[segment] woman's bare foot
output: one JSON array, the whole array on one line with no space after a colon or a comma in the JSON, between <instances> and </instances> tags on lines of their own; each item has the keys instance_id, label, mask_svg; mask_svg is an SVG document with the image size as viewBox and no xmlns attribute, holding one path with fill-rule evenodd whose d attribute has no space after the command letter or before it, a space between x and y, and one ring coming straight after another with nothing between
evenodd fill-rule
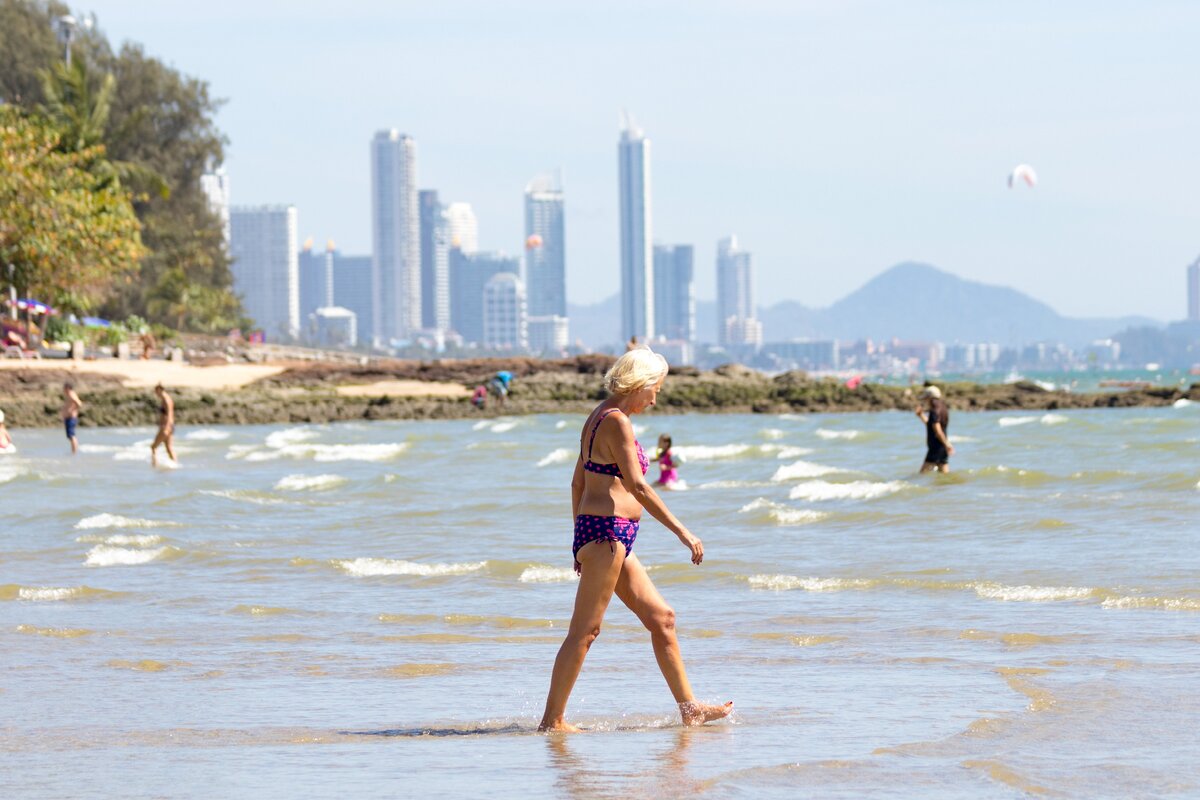
<instances>
[{"instance_id":1,"label":"woman's bare foot","mask_svg":"<svg viewBox=\"0 0 1200 800\"><path fill-rule=\"evenodd\" d=\"M583 729L560 720L553 722L547 722L543 721L538 728L538 732L571 733L583 732Z\"/></svg>"},{"instance_id":2,"label":"woman's bare foot","mask_svg":"<svg viewBox=\"0 0 1200 800\"><path fill-rule=\"evenodd\" d=\"M733 700L721 705L712 705L691 701L679 704L684 726L695 726L726 717L733 711Z\"/></svg>"}]
</instances>

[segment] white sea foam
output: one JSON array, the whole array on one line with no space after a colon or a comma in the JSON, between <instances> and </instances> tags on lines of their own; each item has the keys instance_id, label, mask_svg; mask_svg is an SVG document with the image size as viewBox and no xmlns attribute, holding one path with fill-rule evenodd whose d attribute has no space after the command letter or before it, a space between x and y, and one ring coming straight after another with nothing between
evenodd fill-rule
<instances>
[{"instance_id":1,"label":"white sea foam","mask_svg":"<svg viewBox=\"0 0 1200 800\"><path fill-rule=\"evenodd\" d=\"M257 445L247 444L234 444L229 447L226 456L226 460L231 460L243 458L258 449Z\"/></svg>"},{"instance_id":2,"label":"white sea foam","mask_svg":"<svg viewBox=\"0 0 1200 800\"><path fill-rule=\"evenodd\" d=\"M786 459L797 458L813 453L812 448L789 446L783 446L776 453L777 459Z\"/></svg>"},{"instance_id":3,"label":"white sea foam","mask_svg":"<svg viewBox=\"0 0 1200 800\"><path fill-rule=\"evenodd\" d=\"M114 453L124 449L120 446L95 444L87 443L83 443L79 445L79 452L86 454L101 454Z\"/></svg>"},{"instance_id":4,"label":"white sea foam","mask_svg":"<svg viewBox=\"0 0 1200 800\"><path fill-rule=\"evenodd\" d=\"M0 449L0 456L9 456L14 455L18 452L18 448L15 443L10 441L3 449Z\"/></svg>"},{"instance_id":5,"label":"white sea foam","mask_svg":"<svg viewBox=\"0 0 1200 800\"><path fill-rule=\"evenodd\" d=\"M863 432L856 430L831 430L823 428L818 428L815 433L820 438L827 440L852 440L861 436Z\"/></svg>"},{"instance_id":6,"label":"white sea foam","mask_svg":"<svg viewBox=\"0 0 1200 800\"><path fill-rule=\"evenodd\" d=\"M393 575L406 576L435 576L460 575L478 571L485 567L486 562L457 563L422 563L396 559L376 558L360 558L350 560L334 560L334 565L351 575L358 577L389 576Z\"/></svg>"},{"instance_id":7,"label":"white sea foam","mask_svg":"<svg viewBox=\"0 0 1200 800\"><path fill-rule=\"evenodd\" d=\"M506 432L515 428L520 421L509 418L500 418L498 419L481 420L472 426L472 430L489 430L493 432L500 433Z\"/></svg>"},{"instance_id":8,"label":"white sea foam","mask_svg":"<svg viewBox=\"0 0 1200 800\"><path fill-rule=\"evenodd\" d=\"M23 474L24 470L19 465L0 464L0 485L13 480Z\"/></svg>"},{"instance_id":9,"label":"white sea foam","mask_svg":"<svg viewBox=\"0 0 1200 800\"><path fill-rule=\"evenodd\" d=\"M118 449L113 454L113 460L120 461L149 461L150 457L149 448L154 440L148 438Z\"/></svg>"},{"instance_id":10,"label":"white sea foam","mask_svg":"<svg viewBox=\"0 0 1200 800\"><path fill-rule=\"evenodd\" d=\"M1105 609L1160 609L1170 611L1200 611L1200 598L1171 598L1140 596L1124 596L1105 599L1100 605Z\"/></svg>"},{"instance_id":11,"label":"white sea foam","mask_svg":"<svg viewBox=\"0 0 1200 800\"><path fill-rule=\"evenodd\" d=\"M566 428L569 423L567 420L558 420L555 424L555 430L561 430Z\"/></svg>"},{"instance_id":12,"label":"white sea foam","mask_svg":"<svg viewBox=\"0 0 1200 800\"><path fill-rule=\"evenodd\" d=\"M767 428L760 431L760 436L766 439L774 441L782 438L786 435L784 430L774 428Z\"/></svg>"},{"instance_id":13,"label":"white sea foam","mask_svg":"<svg viewBox=\"0 0 1200 800\"><path fill-rule=\"evenodd\" d=\"M1093 593L1093 589L1085 587L1032 586L1028 585L1013 586L987 582L973 585L974 592L981 598L1007 601L1046 602L1084 599Z\"/></svg>"},{"instance_id":14,"label":"white sea foam","mask_svg":"<svg viewBox=\"0 0 1200 800\"><path fill-rule=\"evenodd\" d=\"M21 587L18 591L18 599L28 601L59 601L68 599L82 593L82 587Z\"/></svg>"},{"instance_id":15,"label":"white sea foam","mask_svg":"<svg viewBox=\"0 0 1200 800\"><path fill-rule=\"evenodd\" d=\"M322 475L292 475L286 476L278 481L274 488L281 491L321 491L335 488L346 483L347 479L338 475L324 474Z\"/></svg>"},{"instance_id":16,"label":"white sea foam","mask_svg":"<svg viewBox=\"0 0 1200 800\"><path fill-rule=\"evenodd\" d=\"M779 525L784 526L800 525L818 521L827 517L827 513L809 509L800 509L791 507L763 498L758 498L740 509L740 513L751 513L765 511L767 516Z\"/></svg>"},{"instance_id":17,"label":"white sea foam","mask_svg":"<svg viewBox=\"0 0 1200 800\"><path fill-rule=\"evenodd\" d=\"M409 448L408 443L370 444L335 444L301 443L287 445L271 450L249 452L244 459L250 462L268 461L284 458L322 462L357 461L380 462L391 460Z\"/></svg>"},{"instance_id":18,"label":"white sea foam","mask_svg":"<svg viewBox=\"0 0 1200 800\"><path fill-rule=\"evenodd\" d=\"M499 433L507 432L513 430L519 423L516 421L501 421L491 426L492 432Z\"/></svg>"},{"instance_id":19,"label":"white sea foam","mask_svg":"<svg viewBox=\"0 0 1200 800\"><path fill-rule=\"evenodd\" d=\"M1044 425L1052 425L1063 424L1069 422L1069 419L1066 415L1053 413L1048 413L1039 418L1040 423Z\"/></svg>"},{"instance_id":20,"label":"white sea foam","mask_svg":"<svg viewBox=\"0 0 1200 800\"><path fill-rule=\"evenodd\" d=\"M695 488L702 489L724 489L747 488L764 487L772 485L768 482L756 481L720 480L722 481L713 481L700 484Z\"/></svg>"},{"instance_id":21,"label":"white sea foam","mask_svg":"<svg viewBox=\"0 0 1200 800\"><path fill-rule=\"evenodd\" d=\"M218 441L227 439L231 436L229 432L208 428L204 428L188 432L183 438L188 440L205 441Z\"/></svg>"},{"instance_id":22,"label":"white sea foam","mask_svg":"<svg viewBox=\"0 0 1200 800\"><path fill-rule=\"evenodd\" d=\"M116 534L108 536L93 534L76 537L76 542L87 543L99 543L117 546L150 547L161 544L163 540L162 536L154 534Z\"/></svg>"},{"instance_id":23,"label":"white sea foam","mask_svg":"<svg viewBox=\"0 0 1200 800\"><path fill-rule=\"evenodd\" d=\"M974 437L961 435L950 435L948 438L951 443L964 443L975 442L978 440Z\"/></svg>"},{"instance_id":24,"label":"white sea foam","mask_svg":"<svg viewBox=\"0 0 1200 800\"><path fill-rule=\"evenodd\" d=\"M748 582L753 589L788 590L800 589L811 592L830 592L869 588L874 585L872 581L860 579L802 577L780 574L772 575L761 574L748 577Z\"/></svg>"},{"instance_id":25,"label":"white sea foam","mask_svg":"<svg viewBox=\"0 0 1200 800\"><path fill-rule=\"evenodd\" d=\"M100 544L95 546L86 554L85 566L104 566L135 565L147 563L158 558L166 552L167 548L163 547L155 549L131 549Z\"/></svg>"},{"instance_id":26,"label":"white sea foam","mask_svg":"<svg viewBox=\"0 0 1200 800\"><path fill-rule=\"evenodd\" d=\"M1008 427L1029 424L1037 421L1038 417L1034 416L1022 416L1018 417L1002 417L997 420L998 424L1002 427Z\"/></svg>"},{"instance_id":27,"label":"white sea foam","mask_svg":"<svg viewBox=\"0 0 1200 800\"><path fill-rule=\"evenodd\" d=\"M576 456L575 450L567 448L558 448L545 456L537 462L537 467L544 467L553 464L558 464L567 463L573 460Z\"/></svg>"},{"instance_id":28,"label":"white sea foam","mask_svg":"<svg viewBox=\"0 0 1200 800\"><path fill-rule=\"evenodd\" d=\"M715 446L697 445L673 447L673 453L683 457L683 461L693 461L716 460L741 457L748 454L758 448L758 446L749 444L729 444Z\"/></svg>"},{"instance_id":29,"label":"white sea foam","mask_svg":"<svg viewBox=\"0 0 1200 800\"><path fill-rule=\"evenodd\" d=\"M150 528L172 526L176 524L171 522L132 518L106 513L102 513L82 519L73 526L77 530L121 528Z\"/></svg>"},{"instance_id":30,"label":"white sea foam","mask_svg":"<svg viewBox=\"0 0 1200 800\"><path fill-rule=\"evenodd\" d=\"M579 579L572 569L542 566L524 568L518 580L524 583L553 583L573 581Z\"/></svg>"},{"instance_id":31,"label":"white sea foam","mask_svg":"<svg viewBox=\"0 0 1200 800\"><path fill-rule=\"evenodd\" d=\"M285 501L281 499L262 495L258 493L248 490L232 489L234 490L200 490L201 494L242 502L246 502L261 505L276 505L283 504Z\"/></svg>"},{"instance_id":32,"label":"white sea foam","mask_svg":"<svg viewBox=\"0 0 1200 800\"><path fill-rule=\"evenodd\" d=\"M772 476L770 480L778 482L817 477L845 471L838 468L800 460L788 465L780 466Z\"/></svg>"},{"instance_id":33,"label":"white sea foam","mask_svg":"<svg viewBox=\"0 0 1200 800\"><path fill-rule=\"evenodd\" d=\"M874 499L901 491L911 486L903 481L879 482L857 481L846 483L833 483L821 480L816 480L798 484L789 491L789 499L813 501L855 499Z\"/></svg>"},{"instance_id":34,"label":"white sea foam","mask_svg":"<svg viewBox=\"0 0 1200 800\"><path fill-rule=\"evenodd\" d=\"M310 429L302 427L296 427L274 432L267 436L265 442L266 446L273 448L282 448L286 446L302 442L308 441L317 437L318 433Z\"/></svg>"},{"instance_id":35,"label":"white sea foam","mask_svg":"<svg viewBox=\"0 0 1200 800\"><path fill-rule=\"evenodd\" d=\"M1185 408L1193 405L1193 401L1187 398L1180 398L1173 402L1172 407L1177 408Z\"/></svg>"}]
</instances>

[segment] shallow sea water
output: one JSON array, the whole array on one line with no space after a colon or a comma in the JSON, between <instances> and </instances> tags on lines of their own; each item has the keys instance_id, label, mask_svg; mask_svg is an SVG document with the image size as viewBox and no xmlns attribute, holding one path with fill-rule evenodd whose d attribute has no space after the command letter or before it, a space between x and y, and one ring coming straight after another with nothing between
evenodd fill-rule
<instances>
[{"instance_id":1,"label":"shallow sea water","mask_svg":"<svg viewBox=\"0 0 1200 800\"><path fill-rule=\"evenodd\" d=\"M180 468L154 471L148 464L149 429L81 429L82 454L70 459L60 432L15 431L20 453L0 460L0 796L366 796L613 797L1197 796L1200 778L1200 405L1181 408L953 415L950 428L958 450L950 477L917 476L924 430L911 414L636 417L645 444L668 431L679 445L688 490L666 495L671 508L705 541L706 563L692 568L676 539L647 517L634 550L678 614L681 643L693 685L704 700L737 702L732 720L696 730L682 729L644 632L616 600L571 699L568 718L593 730L570 738L534 733L574 595L568 485L582 418L556 415L483 421L179 428Z\"/></svg>"}]
</instances>

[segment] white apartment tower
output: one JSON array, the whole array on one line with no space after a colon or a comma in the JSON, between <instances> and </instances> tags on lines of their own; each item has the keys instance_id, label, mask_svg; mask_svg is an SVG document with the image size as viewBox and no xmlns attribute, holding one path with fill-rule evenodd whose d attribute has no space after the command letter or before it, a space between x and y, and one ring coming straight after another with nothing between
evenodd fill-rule
<instances>
[{"instance_id":1,"label":"white apartment tower","mask_svg":"<svg viewBox=\"0 0 1200 800\"><path fill-rule=\"evenodd\" d=\"M223 168L211 169L200 176L200 182L201 191L205 195L209 209L221 221L223 237L227 247L230 243L230 188L229 177Z\"/></svg>"},{"instance_id":2,"label":"white apartment tower","mask_svg":"<svg viewBox=\"0 0 1200 800\"><path fill-rule=\"evenodd\" d=\"M484 347L498 350L527 351L528 344L526 295L523 283L515 273L503 272L491 277L485 285L483 295Z\"/></svg>"},{"instance_id":3,"label":"white apartment tower","mask_svg":"<svg viewBox=\"0 0 1200 800\"><path fill-rule=\"evenodd\" d=\"M619 158L622 336L626 339L636 336L645 339L651 339L655 334L650 175L650 142L626 113L618 147Z\"/></svg>"},{"instance_id":4,"label":"white apartment tower","mask_svg":"<svg viewBox=\"0 0 1200 800\"><path fill-rule=\"evenodd\" d=\"M420 224L416 175L415 141L393 129L377 132L371 143L372 246L373 337L378 345L394 339L402 339L421 328Z\"/></svg>"},{"instance_id":5,"label":"white apartment tower","mask_svg":"<svg viewBox=\"0 0 1200 800\"><path fill-rule=\"evenodd\" d=\"M300 329L300 308L297 240L297 211L295 206L234 207L230 214L230 243L234 289L242 298L247 315L271 338L278 340L298 337Z\"/></svg>"},{"instance_id":6,"label":"white apartment tower","mask_svg":"<svg viewBox=\"0 0 1200 800\"><path fill-rule=\"evenodd\" d=\"M751 254L739 248L736 235L731 235L718 242L716 263L717 283L718 337L720 345L726 346L761 345L762 337L761 323L755 318L753 273Z\"/></svg>"}]
</instances>

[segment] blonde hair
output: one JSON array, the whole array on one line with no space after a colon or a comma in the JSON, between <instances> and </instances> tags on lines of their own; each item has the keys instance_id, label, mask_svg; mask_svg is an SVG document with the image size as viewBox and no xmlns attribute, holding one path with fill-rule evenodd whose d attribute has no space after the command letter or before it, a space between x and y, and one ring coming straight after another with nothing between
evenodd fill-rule
<instances>
[{"instance_id":1,"label":"blonde hair","mask_svg":"<svg viewBox=\"0 0 1200 800\"><path fill-rule=\"evenodd\" d=\"M604 387L611 394L627 395L657 383L667 375L669 367L665 358L644 345L628 351L617 360L604 376Z\"/></svg>"}]
</instances>

